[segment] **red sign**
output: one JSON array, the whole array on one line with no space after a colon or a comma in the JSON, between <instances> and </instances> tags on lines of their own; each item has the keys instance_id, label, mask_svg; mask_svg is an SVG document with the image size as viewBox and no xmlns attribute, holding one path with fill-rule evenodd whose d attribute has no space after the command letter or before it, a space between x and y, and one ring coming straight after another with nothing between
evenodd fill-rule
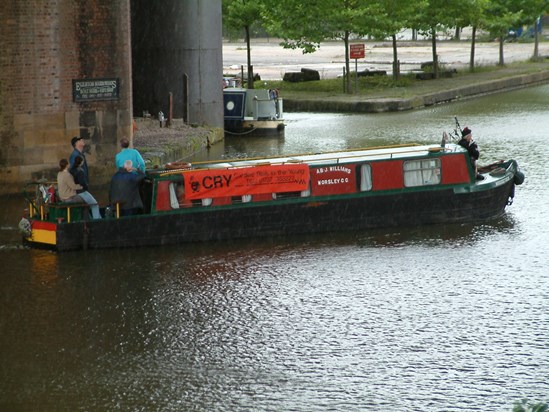
<instances>
[{"instance_id":1,"label":"red sign","mask_svg":"<svg viewBox=\"0 0 549 412\"><path fill-rule=\"evenodd\" d=\"M351 44L350 47L350 58L353 59L357 59L364 58L365 56L365 45L363 44Z\"/></svg>"},{"instance_id":2,"label":"red sign","mask_svg":"<svg viewBox=\"0 0 549 412\"><path fill-rule=\"evenodd\" d=\"M185 199L195 199L212 198L241 195L301 191L309 189L309 166L304 164L292 164L290 165L271 165L224 169L208 169L183 172L185 185Z\"/></svg>"},{"instance_id":3,"label":"red sign","mask_svg":"<svg viewBox=\"0 0 549 412\"><path fill-rule=\"evenodd\" d=\"M312 195L327 195L349 193L353 193L357 191L355 174L351 165L338 165L334 166L329 166L311 169Z\"/></svg>"}]
</instances>

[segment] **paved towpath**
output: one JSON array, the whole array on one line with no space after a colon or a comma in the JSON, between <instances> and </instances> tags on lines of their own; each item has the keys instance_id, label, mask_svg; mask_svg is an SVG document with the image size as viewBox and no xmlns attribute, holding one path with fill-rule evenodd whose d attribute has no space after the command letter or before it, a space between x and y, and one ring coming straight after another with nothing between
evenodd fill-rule
<instances>
[{"instance_id":1,"label":"paved towpath","mask_svg":"<svg viewBox=\"0 0 549 412\"><path fill-rule=\"evenodd\" d=\"M281 80L285 73L291 71L299 71L303 68L318 70L322 79L335 78L341 75L345 60L345 50L342 42L324 42L315 53L304 54L299 50L283 49L277 40L256 40L252 43L251 56L254 72L260 75L262 80ZM398 53L402 72L419 70L421 63L432 61L431 41L423 41L413 42L403 41L398 43ZM359 70L385 70L391 74L393 55L391 42L365 42L365 58L357 61ZM441 64L458 69L468 68L470 53L470 42L466 40L460 41L438 41L437 50ZM224 74L240 75L240 66L246 66L246 43L223 43L223 58ZM499 57L499 42L480 42L475 46L475 63L477 67L497 64ZM504 63L529 60L533 55L534 43L513 42L504 44ZM539 53L543 56L549 55L549 41L539 42ZM352 59L352 71L355 66Z\"/></svg>"}]
</instances>

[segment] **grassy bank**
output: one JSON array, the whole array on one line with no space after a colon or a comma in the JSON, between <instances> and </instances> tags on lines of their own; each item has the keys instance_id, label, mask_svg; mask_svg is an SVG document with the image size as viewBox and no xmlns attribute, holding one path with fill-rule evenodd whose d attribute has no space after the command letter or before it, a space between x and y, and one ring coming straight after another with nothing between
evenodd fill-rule
<instances>
[{"instance_id":1,"label":"grassy bank","mask_svg":"<svg viewBox=\"0 0 549 412\"><path fill-rule=\"evenodd\" d=\"M281 81L258 81L254 83L254 88L275 88L279 90L282 98L291 100L300 99L315 99L344 100L409 99L418 96L422 96L446 90L472 86L496 80L547 71L549 70L549 61L546 57L540 61L530 61L513 63L503 66L487 66L476 68L474 72L463 70L458 71L451 77L443 77L431 80L420 80L416 79L415 73L403 74L399 81L394 81L392 76L359 77L355 87L355 78L352 76L351 87L352 93L345 93L343 89L343 78L294 83Z\"/></svg>"}]
</instances>

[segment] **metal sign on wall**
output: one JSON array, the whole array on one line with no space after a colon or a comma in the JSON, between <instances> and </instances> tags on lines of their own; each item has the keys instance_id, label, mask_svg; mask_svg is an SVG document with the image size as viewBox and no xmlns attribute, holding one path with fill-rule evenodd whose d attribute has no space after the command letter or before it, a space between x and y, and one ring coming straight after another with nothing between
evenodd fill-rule
<instances>
[{"instance_id":1,"label":"metal sign on wall","mask_svg":"<svg viewBox=\"0 0 549 412\"><path fill-rule=\"evenodd\" d=\"M76 102L81 102L103 100L118 100L119 98L120 82L118 78L102 78L100 79L81 79L73 80L73 100Z\"/></svg>"}]
</instances>

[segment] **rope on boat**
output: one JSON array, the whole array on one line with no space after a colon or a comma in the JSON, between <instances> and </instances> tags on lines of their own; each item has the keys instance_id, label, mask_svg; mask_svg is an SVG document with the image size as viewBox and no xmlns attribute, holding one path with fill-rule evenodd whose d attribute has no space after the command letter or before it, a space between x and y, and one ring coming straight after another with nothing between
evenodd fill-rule
<instances>
[{"instance_id":1,"label":"rope on boat","mask_svg":"<svg viewBox=\"0 0 549 412\"><path fill-rule=\"evenodd\" d=\"M250 130L243 132L231 132L227 130L224 130L224 133L232 135L236 135L239 136L248 134L256 130L255 126L254 128L253 126Z\"/></svg>"}]
</instances>

